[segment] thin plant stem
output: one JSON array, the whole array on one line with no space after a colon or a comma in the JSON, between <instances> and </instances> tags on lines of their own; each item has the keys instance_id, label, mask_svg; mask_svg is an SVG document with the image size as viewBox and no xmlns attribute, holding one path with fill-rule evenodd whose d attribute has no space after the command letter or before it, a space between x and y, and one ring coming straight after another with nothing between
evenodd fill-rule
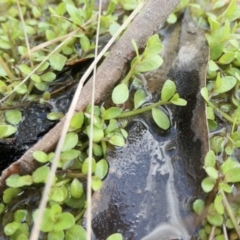
<instances>
[{"instance_id":1,"label":"thin plant stem","mask_svg":"<svg viewBox=\"0 0 240 240\"><path fill-rule=\"evenodd\" d=\"M0 55L0 63L7 74L9 79L13 80L15 78L11 71L10 70L7 65L4 61Z\"/></svg>"},{"instance_id":2,"label":"thin plant stem","mask_svg":"<svg viewBox=\"0 0 240 240\"><path fill-rule=\"evenodd\" d=\"M118 117L117 115L117 118L123 118L130 117L143 113L152 109L153 108L163 105L171 104L171 102L161 101L158 102L150 105L151 106L144 107L139 109L126 112L121 113Z\"/></svg>"}]
</instances>

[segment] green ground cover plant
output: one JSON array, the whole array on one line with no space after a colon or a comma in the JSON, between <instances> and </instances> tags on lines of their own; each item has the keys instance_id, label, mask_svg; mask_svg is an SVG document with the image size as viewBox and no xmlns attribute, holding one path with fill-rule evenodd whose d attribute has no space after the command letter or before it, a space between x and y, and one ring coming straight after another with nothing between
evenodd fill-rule
<instances>
[{"instance_id":1,"label":"green ground cover plant","mask_svg":"<svg viewBox=\"0 0 240 240\"><path fill-rule=\"evenodd\" d=\"M101 187L102 182L108 171L106 156L108 146L124 146L127 136L125 128L127 122L125 118L137 115L146 111L151 111L154 120L159 127L165 130L170 127L169 118L161 105L172 104L182 106L186 105L186 101L177 94L175 82L167 79L159 95L159 101L147 106L143 105L148 101L146 90L139 77L142 73L151 71L161 66L163 60L159 54L163 48L158 35L153 35L149 39L143 52L139 53L138 46L132 41L136 54L124 79L114 89L112 93L112 107L96 106L89 105L85 112L79 112L74 115L62 150L58 167L49 197L48 207L45 211L41 230L48 239L82 239L86 238L86 232L82 226L82 218L87 206L85 189L88 167L91 161L92 169L92 188L95 192ZM221 0L196 2L183 0L174 12L168 18L169 25L177 21L178 12L187 6L191 8L193 16L200 27L206 30L206 38L210 47L210 56L207 74L207 86L200 91L207 104L207 115L210 131L214 131L220 128L227 121L227 127L219 134L214 134L210 140L211 149L205 158L204 166L207 176L202 182L202 189L207 195L206 199L199 199L194 202L193 209L201 218L203 227L199 232L200 239L240 239L239 218L239 200L231 201L237 191L240 180L240 166L236 156L236 151L240 146L240 135L238 129L240 122L240 104L239 89L240 79L239 26L240 8L235 0L228 3ZM96 31L97 24L96 20L97 12L93 1L74 1L66 0L59 3L53 1L48 5L46 0L37 0L34 6L25 1L21 1L21 9L24 22L18 16L20 10L16 8L16 1L6 1L2 4L9 15L2 15L0 19L0 93L3 98L0 120L0 138L6 138L17 132L17 127L22 118L22 112L14 106L27 101L39 101L44 104L51 98L51 94L48 90L48 85L56 80L56 73L62 70L67 63L79 58L93 57L94 44L92 40ZM34 154L35 160L43 164L30 175L12 175L7 180L8 187L4 192L0 206L0 212L4 215L5 211L11 208L12 202L21 196L22 192L33 188L42 189L47 180L54 153L45 153L37 150ZM4 233L11 239L28 239L32 224L37 215L37 211L20 208L4 218ZM128 11L134 9L139 1L115 1L110 2L103 12L101 19L101 37L108 33L113 34L127 15ZM94 109L93 159L88 159L90 128L90 108ZM122 107L128 100L133 93L133 110L126 110ZM107 240L117 240L123 238L118 234L113 234ZM121 19L116 14L122 9ZM135 87L134 91L130 90L130 85ZM29 44L36 47L30 49Z\"/></svg>"}]
</instances>

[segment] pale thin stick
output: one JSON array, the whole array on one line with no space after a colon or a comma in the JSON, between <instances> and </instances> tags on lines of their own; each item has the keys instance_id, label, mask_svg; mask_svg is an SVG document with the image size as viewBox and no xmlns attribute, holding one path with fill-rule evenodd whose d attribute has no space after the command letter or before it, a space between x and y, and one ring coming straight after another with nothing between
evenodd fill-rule
<instances>
[{"instance_id":1,"label":"pale thin stick","mask_svg":"<svg viewBox=\"0 0 240 240\"><path fill-rule=\"evenodd\" d=\"M5 100L12 94L23 84L31 77L31 75L35 73L42 65L44 63L50 58L53 54L54 53L62 47L75 33L76 32L72 32L72 34L68 36L68 38L66 39L53 50L49 55L44 58L42 62L29 73L29 75L27 75L25 79L13 89L13 91L0 100L0 104L1 103Z\"/></svg>"},{"instance_id":2,"label":"pale thin stick","mask_svg":"<svg viewBox=\"0 0 240 240\"><path fill-rule=\"evenodd\" d=\"M72 101L71 105L67 114L66 115L66 119L64 123L61 136L57 145L54 158L51 167L50 173L43 192L39 207L39 211L30 236L30 240L37 240L38 238L42 221L44 209L46 208L48 197L52 184L55 174L60 156L61 151L64 141L67 132L69 127L70 121L74 113L75 107L76 105L84 83L92 71L94 67L102 57L108 49L120 34L128 25L142 8L145 4L145 1L142 1L138 6L131 14L118 30L114 36L112 37L108 43L93 62L82 77L77 88Z\"/></svg>"},{"instance_id":3,"label":"pale thin stick","mask_svg":"<svg viewBox=\"0 0 240 240\"><path fill-rule=\"evenodd\" d=\"M91 109L90 128L89 148L89 161L88 168L87 187L87 240L91 240L91 236L92 224L91 225L92 215L91 211L92 209L91 205L92 199L92 186L91 188L92 182L92 161L93 153L92 155L93 145L93 127L94 111L95 95L96 75L96 66L95 64L93 71L93 81L92 88ZM97 57L98 53L99 31L100 33L100 21L102 5L102 0L99 1L98 15L97 30L96 35L95 52L94 56Z\"/></svg>"},{"instance_id":4,"label":"pale thin stick","mask_svg":"<svg viewBox=\"0 0 240 240\"><path fill-rule=\"evenodd\" d=\"M34 66L30 56L31 52L30 51L30 45L29 43L27 34L26 29L25 22L23 16L22 10L20 5L19 0L17 0L17 5L19 13L23 28L24 36L26 44L29 57L31 67L33 68Z\"/></svg>"}]
</instances>

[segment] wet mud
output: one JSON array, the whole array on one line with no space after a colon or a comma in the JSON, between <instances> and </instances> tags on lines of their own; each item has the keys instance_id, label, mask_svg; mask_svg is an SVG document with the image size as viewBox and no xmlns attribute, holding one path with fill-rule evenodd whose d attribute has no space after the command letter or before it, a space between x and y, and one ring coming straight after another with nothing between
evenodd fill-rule
<instances>
[{"instance_id":1,"label":"wet mud","mask_svg":"<svg viewBox=\"0 0 240 240\"><path fill-rule=\"evenodd\" d=\"M153 92L160 88L164 81L169 78L175 81L179 95L187 100L187 107L173 106L164 109L171 120L171 128L166 131L159 129L155 124L149 114L144 114L133 120L129 121L128 129L129 135L126 146L109 151L108 155L109 167L109 173L99 191L94 193L92 201L92 227L95 239L102 240L114 233L121 233L125 239L142 239L147 240L162 239L190 239L196 229L194 222L195 217L191 209L192 202L198 197L203 195L200 184L205 175L202 167L204 155L208 150L208 132L205 113L205 104L200 95L200 90L205 84L205 77L208 58L208 49L203 32L190 20L189 15L185 14L183 19L163 32L164 42L163 58L168 62L158 70L146 76L150 91Z\"/></svg>"}]
</instances>

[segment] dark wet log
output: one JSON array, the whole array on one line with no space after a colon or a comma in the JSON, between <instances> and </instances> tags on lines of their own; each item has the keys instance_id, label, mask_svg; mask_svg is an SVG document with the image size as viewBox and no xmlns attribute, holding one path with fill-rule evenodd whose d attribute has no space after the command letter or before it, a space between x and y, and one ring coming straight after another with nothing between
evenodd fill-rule
<instances>
[{"instance_id":1,"label":"dark wet log","mask_svg":"<svg viewBox=\"0 0 240 240\"><path fill-rule=\"evenodd\" d=\"M99 191L94 193L92 200L92 228L97 240L103 240L113 233L120 232L125 239L142 239L146 240L165 239L189 239L195 228L194 223L195 218L191 211L191 199L202 196L201 181L205 176L202 166L204 157L209 148L208 139L208 131L205 110L205 103L200 94L200 89L205 86L206 73L209 51L203 31L196 27L186 13L184 18L164 32L164 49L163 56L165 63L161 68L152 74L148 74L146 78L153 89L158 89L167 78L175 80L180 96L188 101L187 106L183 107L178 106L166 108L172 123L171 129L164 131L157 128L149 114L142 115L130 122L128 127L129 135L127 144L122 148L114 149L108 153L109 173L103 183L103 187Z\"/></svg>"},{"instance_id":2,"label":"dark wet log","mask_svg":"<svg viewBox=\"0 0 240 240\"><path fill-rule=\"evenodd\" d=\"M116 44L111 51L109 55L98 69L97 74L96 103L99 103L108 97L111 91L126 71L127 65L134 55L134 50L131 41L133 38L141 49L145 44L149 36L156 32L165 22L168 16L179 2L179 0L149 0L140 13L135 19ZM4 171L2 173L0 180L0 190L2 191L5 187L5 179L12 174L18 173L23 175L31 173L38 165L33 159L33 151L40 150L47 152L53 151L56 145L62 130L65 118L51 130L36 144L31 148L16 162ZM91 99L92 83L92 79L85 85L77 104L76 111L84 110L86 106L90 103Z\"/></svg>"}]
</instances>

